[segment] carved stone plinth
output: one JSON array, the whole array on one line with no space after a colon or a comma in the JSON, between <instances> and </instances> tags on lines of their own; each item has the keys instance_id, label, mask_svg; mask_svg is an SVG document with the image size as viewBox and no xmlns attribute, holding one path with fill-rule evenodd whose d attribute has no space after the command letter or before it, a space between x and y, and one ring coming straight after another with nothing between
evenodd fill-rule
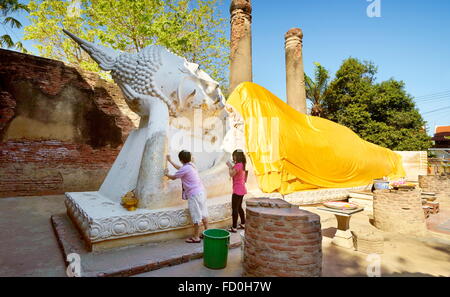
<instances>
[{"instance_id":1,"label":"carved stone plinth","mask_svg":"<svg viewBox=\"0 0 450 297\"><path fill-rule=\"evenodd\" d=\"M157 242L192 235L192 226L187 205L159 209L155 210L141 209L131 212L127 211L118 203L113 202L97 192L81 192L79 193L67 193L65 202L68 215L81 233L89 249L94 251L149 242ZM207 202L211 227L225 227L230 223L231 215L231 199L229 195L221 197L208 199Z\"/></svg>"}]
</instances>

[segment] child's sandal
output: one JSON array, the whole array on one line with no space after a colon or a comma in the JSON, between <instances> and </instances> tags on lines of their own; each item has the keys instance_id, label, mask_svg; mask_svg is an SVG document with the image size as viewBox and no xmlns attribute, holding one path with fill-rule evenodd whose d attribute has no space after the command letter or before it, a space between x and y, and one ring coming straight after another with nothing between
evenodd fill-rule
<instances>
[{"instance_id":1,"label":"child's sandal","mask_svg":"<svg viewBox=\"0 0 450 297\"><path fill-rule=\"evenodd\" d=\"M237 230L233 228L229 228L228 231L233 233L237 233Z\"/></svg>"},{"instance_id":2,"label":"child's sandal","mask_svg":"<svg viewBox=\"0 0 450 297\"><path fill-rule=\"evenodd\" d=\"M244 230L245 229L245 225L239 224L239 227L236 229L240 229Z\"/></svg>"},{"instance_id":3,"label":"child's sandal","mask_svg":"<svg viewBox=\"0 0 450 297\"><path fill-rule=\"evenodd\" d=\"M194 239L192 237L185 240L187 241L184 242L189 243L200 243L201 241L202 240L198 240L198 241Z\"/></svg>"}]
</instances>

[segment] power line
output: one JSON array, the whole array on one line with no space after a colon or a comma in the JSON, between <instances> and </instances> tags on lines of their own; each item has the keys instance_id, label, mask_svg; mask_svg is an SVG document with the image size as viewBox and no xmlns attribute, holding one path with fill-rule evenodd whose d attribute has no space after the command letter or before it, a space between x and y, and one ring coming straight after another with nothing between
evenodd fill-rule
<instances>
[{"instance_id":1,"label":"power line","mask_svg":"<svg viewBox=\"0 0 450 297\"><path fill-rule=\"evenodd\" d=\"M442 99L450 98L450 94L448 95L444 95L436 97L430 98L416 99L415 97L415 101L418 102L425 102L437 100Z\"/></svg>"},{"instance_id":2,"label":"power line","mask_svg":"<svg viewBox=\"0 0 450 297\"><path fill-rule=\"evenodd\" d=\"M422 100L433 99L437 98L450 96L450 93L444 93L442 94L433 96L419 97L420 98L415 97L415 99L420 101Z\"/></svg>"},{"instance_id":3,"label":"power line","mask_svg":"<svg viewBox=\"0 0 450 297\"><path fill-rule=\"evenodd\" d=\"M449 100L447 99L443 100L442 100L430 102L420 102L415 104L417 108L418 107L426 108L433 107L438 107L444 105L448 106L449 104Z\"/></svg>"},{"instance_id":4,"label":"power line","mask_svg":"<svg viewBox=\"0 0 450 297\"><path fill-rule=\"evenodd\" d=\"M437 109L423 113L421 114L424 115L429 114L442 111L445 110L450 109L450 106L446 106L448 107L445 107Z\"/></svg>"},{"instance_id":5,"label":"power line","mask_svg":"<svg viewBox=\"0 0 450 297\"><path fill-rule=\"evenodd\" d=\"M447 94L450 94L450 90L446 90L448 91L437 92L439 93L434 93L426 95L417 96L415 97L416 99L425 98L433 97Z\"/></svg>"}]
</instances>

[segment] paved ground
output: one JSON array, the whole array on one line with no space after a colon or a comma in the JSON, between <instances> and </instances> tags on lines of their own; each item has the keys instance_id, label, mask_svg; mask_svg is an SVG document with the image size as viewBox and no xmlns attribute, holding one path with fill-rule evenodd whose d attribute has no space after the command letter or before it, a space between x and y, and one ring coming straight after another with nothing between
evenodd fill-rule
<instances>
[{"instance_id":1,"label":"paved ground","mask_svg":"<svg viewBox=\"0 0 450 297\"><path fill-rule=\"evenodd\" d=\"M203 259L199 259L188 262L180 265L169 267L133 276L136 277L175 277L173 276L182 277L239 277L242 275L241 254L240 248L230 249L228 256L228 260L226 269L216 270L206 268L203 264Z\"/></svg>"},{"instance_id":2,"label":"paved ground","mask_svg":"<svg viewBox=\"0 0 450 297\"><path fill-rule=\"evenodd\" d=\"M450 237L450 199L445 200L441 199L444 200L440 202L440 214L430 215L429 219L427 219L427 225L428 229L434 233L434 235L438 236L442 235Z\"/></svg>"},{"instance_id":3,"label":"paved ground","mask_svg":"<svg viewBox=\"0 0 450 297\"><path fill-rule=\"evenodd\" d=\"M62 254L59 248L50 223L50 216L55 213L60 213L65 212L64 200L64 196L46 196L42 197L0 198L0 276L65 276L65 268Z\"/></svg>"},{"instance_id":4,"label":"paved ground","mask_svg":"<svg viewBox=\"0 0 450 297\"><path fill-rule=\"evenodd\" d=\"M203 257L203 242L197 243L186 243L184 238L165 241L157 243L150 243L127 247L112 249L100 252L89 252L86 247L82 238L66 214L60 215L53 215L52 220L65 258L72 253L76 253L80 256L82 275L87 277L94 276L128 276L159 269L169 266L177 265L201 258ZM241 238L239 233L232 233L230 237L229 247L232 249L241 246Z\"/></svg>"},{"instance_id":5,"label":"paved ground","mask_svg":"<svg viewBox=\"0 0 450 297\"><path fill-rule=\"evenodd\" d=\"M30 197L4 198L0 199L0 265L0 276L65 276L64 262L50 223L50 216L54 214L63 213L65 209L62 196L47 196L43 197ZM382 276L450 276L450 237L444 234L438 237L431 235L420 239L385 233L385 253L381 256ZM331 245L331 239L335 231L335 219L333 215L321 213L323 236L323 276L366 276L367 255ZM137 276L241 276L242 272L240 248L230 250L227 268L222 270L212 270L203 266L202 259L145 273ZM359 224L366 223L369 217L361 212L352 218L351 224ZM308 210L315 211L314 207Z\"/></svg>"}]
</instances>

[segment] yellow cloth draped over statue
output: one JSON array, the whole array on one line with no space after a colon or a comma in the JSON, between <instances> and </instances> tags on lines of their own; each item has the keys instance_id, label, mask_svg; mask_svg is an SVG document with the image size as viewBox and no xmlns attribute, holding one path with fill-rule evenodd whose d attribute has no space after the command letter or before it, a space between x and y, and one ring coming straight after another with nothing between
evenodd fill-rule
<instances>
[{"instance_id":1,"label":"yellow cloth draped over statue","mask_svg":"<svg viewBox=\"0 0 450 297\"><path fill-rule=\"evenodd\" d=\"M365 141L348 128L331 121L318 117L305 115L297 111L264 88L254 83L246 82L239 85L228 98L227 104L233 107L242 117L244 121L247 153L251 159L258 182L261 190L268 193L275 192L286 194L301 190L317 188L336 188L361 186L370 184L374 179L386 176L393 179L406 176L400 155L390 150Z\"/></svg>"}]
</instances>

